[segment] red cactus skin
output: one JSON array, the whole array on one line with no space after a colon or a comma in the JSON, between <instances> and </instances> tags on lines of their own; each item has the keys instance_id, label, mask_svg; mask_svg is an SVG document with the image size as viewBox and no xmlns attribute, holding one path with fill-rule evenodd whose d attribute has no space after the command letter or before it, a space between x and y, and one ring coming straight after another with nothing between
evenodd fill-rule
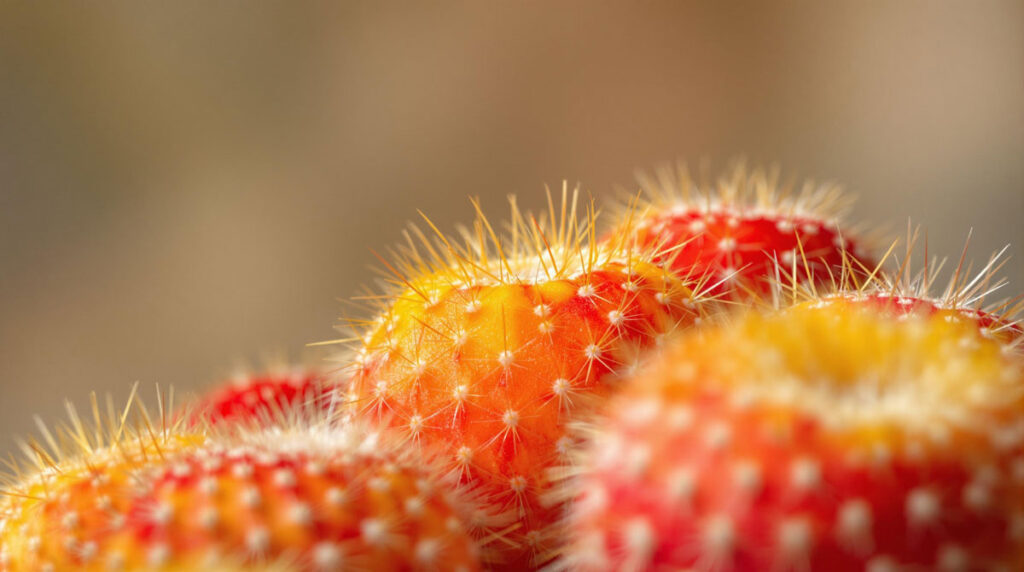
<instances>
[{"instance_id":1,"label":"red cactus skin","mask_svg":"<svg viewBox=\"0 0 1024 572\"><path fill-rule=\"evenodd\" d=\"M584 476L567 484L566 492L579 498L569 520L573 540L563 552L561 565L574 570L826 570L845 571L1021 569L1024 564L1024 423L1024 374L1017 359L967 321L949 321L940 315L911 314L902 319L872 306L838 300L825 304L804 303L773 316L750 315L678 340L651 368L635 378L609 406L609 416L596 426L593 447L584 460Z\"/></svg>"},{"instance_id":2,"label":"red cactus skin","mask_svg":"<svg viewBox=\"0 0 1024 572\"><path fill-rule=\"evenodd\" d=\"M520 527L509 535L515 566L528 566L527 556L546 551L558 541L551 525L561 517L562 506L544 506L540 499L551 487L547 471L563 464L574 442L567 436L567 424L614 391L608 374L634 364L639 350L653 346L662 334L700 319L700 298L662 268L647 261L642 253L600 249L578 221L570 219L555 224L550 235L540 225L516 228L508 240L494 239L494 250L482 254L471 244L456 253L450 239L442 237L440 246L419 247L446 251L453 258L428 262L413 259L402 264L407 268L432 268L428 273L398 278L403 285L370 328L366 329L352 385L352 402L368 417L383 415L407 434L409 442L441 447L448 454L449 471L469 483L479 483L494 496L499 507L514 510ZM477 229L490 229L490 223L480 216ZM576 212L574 199L562 212ZM514 210L513 222L526 218Z\"/></svg>"},{"instance_id":3,"label":"red cactus skin","mask_svg":"<svg viewBox=\"0 0 1024 572\"><path fill-rule=\"evenodd\" d=\"M774 175L737 168L728 179L721 181L715 191L696 187L683 169L677 177L666 173L659 182L647 177L641 177L641 187L651 197L639 209L631 208L607 240L616 241L635 241L641 245L656 246L662 253L659 260L665 262L684 279L699 280L708 284L707 293L732 301L761 299L770 293L777 265L787 272L791 270L804 280L827 283L835 270L852 261L855 267L869 269L874 265L860 241L836 222L847 201L835 188L806 185L802 193L795 195L779 188Z\"/></svg>"},{"instance_id":4,"label":"red cactus skin","mask_svg":"<svg viewBox=\"0 0 1024 572\"><path fill-rule=\"evenodd\" d=\"M297 369L291 372L270 372L243 375L221 384L201 397L190 409L194 423L218 424L247 423L272 419L281 412L300 407L305 407L322 410L326 416L332 407L340 403L341 391L340 385L332 381L323 373L307 369Z\"/></svg>"},{"instance_id":5,"label":"red cactus skin","mask_svg":"<svg viewBox=\"0 0 1024 572\"><path fill-rule=\"evenodd\" d=\"M245 554L250 562L290 553L301 568L313 570L358 567L385 570L422 568L478 570L480 557L470 535L469 524L451 502L455 494L447 492L423 468L364 453L344 455L286 451L257 446L252 448L204 449L177 459L174 465L158 471L152 479L152 492L139 497L128 512L128 522L134 524L132 543L152 547L163 547L167 558L188 566L203 560L211 548L230 554Z\"/></svg>"},{"instance_id":6,"label":"red cactus skin","mask_svg":"<svg viewBox=\"0 0 1024 572\"><path fill-rule=\"evenodd\" d=\"M475 494L443 477L430 460L401 450L400 444L385 433L369 432L354 424L325 424L265 427L253 424L250 431L199 433L181 430L180 426L124 431L104 448L87 447L80 454L48 462L43 470L18 478L0 504L0 570L214 569L259 567L276 563L298 571L354 569L399 570L423 569L476 570L487 557L472 536L487 534L500 519L485 512Z\"/></svg>"}]
</instances>

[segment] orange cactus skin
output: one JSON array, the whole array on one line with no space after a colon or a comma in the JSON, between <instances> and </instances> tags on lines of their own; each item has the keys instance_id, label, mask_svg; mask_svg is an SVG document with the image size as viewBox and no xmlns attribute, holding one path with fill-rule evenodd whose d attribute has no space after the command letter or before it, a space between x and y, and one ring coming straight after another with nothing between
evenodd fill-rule
<instances>
[{"instance_id":1,"label":"orange cactus skin","mask_svg":"<svg viewBox=\"0 0 1024 572\"><path fill-rule=\"evenodd\" d=\"M410 455L384 434L361 431L351 425L280 427L263 430L253 424L248 432L201 434L194 433L120 441L110 449L92 451L88 458L68 458L11 488L0 504L0 570L215 569L279 564L298 570L372 569L379 570L443 569L480 570L482 555L474 535L489 534L491 524L501 521L484 510L473 493L442 477L427 458Z\"/></svg>"},{"instance_id":2,"label":"orange cactus skin","mask_svg":"<svg viewBox=\"0 0 1024 572\"><path fill-rule=\"evenodd\" d=\"M754 570L789 569L890 571L910 568L939 570L1020 569L1024 564L1024 429L1024 374L1016 357L1008 355L997 341L985 338L973 323L917 314L900 319L873 306L837 300L825 303L805 303L773 317L752 316L681 339L651 368L633 380L610 404L608 418L599 422L584 476L567 487L579 499L569 520L573 540L564 552L562 565L575 570L648 569Z\"/></svg>"},{"instance_id":3,"label":"orange cactus skin","mask_svg":"<svg viewBox=\"0 0 1024 572\"><path fill-rule=\"evenodd\" d=\"M126 439L117 443L117 450L101 449L89 451L88 458L70 458L43 469L7 490L6 497L0 500L0 571L124 568L125 562L120 549L133 547L116 538L127 524L132 492L137 485L136 475L147 466L163 462L165 456L205 443L205 436L197 432Z\"/></svg>"},{"instance_id":4,"label":"orange cactus skin","mask_svg":"<svg viewBox=\"0 0 1024 572\"><path fill-rule=\"evenodd\" d=\"M661 334L697 318L688 290L655 265L638 262L631 265L609 262L577 277L526 284L503 284L457 287L429 277L414 285L431 298L427 301L410 294L399 297L379 327L368 336L361 365L353 380L354 401L371 414L385 414L415 442L442 446L449 453L450 469L465 481L485 484L503 506L517 511L522 526L510 539L537 545L560 515L561 507L544 507L539 498L549 489L547 469L563 464L571 444L565 426L589 401L606 397L613 389L607 374L634 362L636 350L652 346Z\"/></svg>"},{"instance_id":5,"label":"orange cactus skin","mask_svg":"<svg viewBox=\"0 0 1024 572\"><path fill-rule=\"evenodd\" d=\"M328 410L339 399L339 385L331 381L323 373L307 370L299 370L291 373L266 373L255 375L247 375L221 384L202 396L198 402L192 406L191 413L194 423L213 425L224 423L248 423L273 417L278 413L295 407L308 406Z\"/></svg>"}]
</instances>

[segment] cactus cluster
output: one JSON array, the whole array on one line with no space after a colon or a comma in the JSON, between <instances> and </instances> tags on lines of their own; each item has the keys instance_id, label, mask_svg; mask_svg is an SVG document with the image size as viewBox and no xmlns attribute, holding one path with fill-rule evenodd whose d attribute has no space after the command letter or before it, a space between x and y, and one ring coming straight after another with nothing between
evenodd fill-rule
<instances>
[{"instance_id":1,"label":"cactus cluster","mask_svg":"<svg viewBox=\"0 0 1024 572\"><path fill-rule=\"evenodd\" d=\"M1022 299L993 301L1004 261L1000 252L975 273L962 255L947 288L937 292L941 264L930 260L919 273L910 266L916 235L907 236L905 256L874 252L876 241L841 220L850 200L834 186L781 184L778 172L737 167L715 182L695 182L684 168L640 177L641 191L600 218L597 205L564 186L537 215L519 209L514 198L503 225L485 216L477 201L473 222L450 236L425 217L382 262L384 281L364 300L364 314L342 323L344 349L331 357L341 368L308 367L240 376L177 408L162 394L154 413L132 399L124 409L94 399L90 424L69 407L69 422L26 443L0 489L0 571L85 569L448 570L965 570L1024 569L1024 332L1017 321Z\"/></svg>"}]
</instances>

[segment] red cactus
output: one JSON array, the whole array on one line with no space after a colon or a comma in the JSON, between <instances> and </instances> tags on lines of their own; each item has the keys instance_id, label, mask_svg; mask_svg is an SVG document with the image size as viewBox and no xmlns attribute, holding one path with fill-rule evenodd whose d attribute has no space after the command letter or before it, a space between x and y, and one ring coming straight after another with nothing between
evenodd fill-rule
<instances>
[{"instance_id":1,"label":"red cactus","mask_svg":"<svg viewBox=\"0 0 1024 572\"><path fill-rule=\"evenodd\" d=\"M650 370L635 378L612 404L609 417L598 426L584 476L567 489L580 498L570 520L574 541L564 552L563 564L574 569L856 570L1021 568L1024 564L1020 543L1024 535L1024 425L1024 375L1018 361L968 323L914 313L903 320L875 307L838 300L824 306L806 303L773 316L752 315L677 341Z\"/></svg>"},{"instance_id":2,"label":"red cactus","mask_svg":"<svg viewBox=\"0 0 1024 572\"><path fill-rule=\"evenodd\" d=\"M193 421L211 424L230 423L249 423L253 421L271 419L285 411L310 408L320 410L326 417L332 408L340 403L340 387L323 373L308 369L297 369L290 372L267 372L259 374L245 374L217 386L203 396L190 408Z\"/></svg>"},{"instance_id":3,"label":"red cactus","mask_svg":"<svg viewBox=\"0 0 1024 572\"><path fill-rule=\"evenodd\" d=\"M642 245L657 246L662 253L659 258L684 278L699 279L709 284L708 293L735 301L761 298L769 293L777 264L798 273L802 279L826 283L835 269L850 261L859 267L869 268L873 265L859 240L848 229L839 225L838 219L848 202L835 187L806 184L798 195L779 187L776 173L768 174L757 170L749 174L739 166L713 190L693 183L682 166L678 174L663 172L658 180L641 175L641 187L648 197L640 209L630 208L608 239L614 242L635 241Z\"/></svg>"}]
</instances>

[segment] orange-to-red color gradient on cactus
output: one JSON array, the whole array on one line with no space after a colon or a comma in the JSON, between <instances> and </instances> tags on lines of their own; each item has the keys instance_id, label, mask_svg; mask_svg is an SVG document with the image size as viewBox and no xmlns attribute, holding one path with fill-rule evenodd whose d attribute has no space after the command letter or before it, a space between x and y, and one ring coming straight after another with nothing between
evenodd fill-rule
<instances>
[{"instance_id":1,"label":"orange-to-red color gradient on cactus","mask_svg":"<svg viewBox=\"0 0 1024 572\"><path fill-rule=\"evenodd\" d=\"M550 215L555 224L525 223L523 215L514 209L512 234L506 241L490 235L490 222L480 217L465 249L431 262L406 257L406 266L419 271L400 274L400 288L365 334L353 383L353 401L365 414L381 416L405 430L410 442L445 447L450 470L467 482L484 483L499 505L518 514L520 526L509 538L535 552L544 550L552 524L559 519L560 507L545 507L539 499L550 487L547 471L566 462L572 443L566 425L615 389L607 374L633 366L642 350L652 348L661 335L698 319L700 302L695 292L653 262L643 251L618 250L597 245L592 237L592 220L576 220L576 200L563 202L560 216ZM438 244L426 243L419 249L453 249L451 240L441 236ZM477 237L491 242L473 249Z\"/></svg>"},{"instance_id":2,"label":"orange-to-red color gradient on cactus","mask_svg":"<svg viewBox=\"0 0 1024 572\"><path fill-rule=\"evenodd\" d=\"M610 404L610 417L597 425L587 474L582 478L571 522L574 541L564 556L567 567L584 570L681 568L747 570L794 569L880 571L914 569L950 570L1017 569L1024 565L1021 543L1024 537L1024 372L998 341L984 337L974 323L915 313L901 318L876 307L836 300L806 303L773 316L751 315L679 340Z\"/></svg>"},{"instance_id":3,"label":"orange-to-red color gradient on cactus","mask_svg":"<svg viewBox=\"0 0 1024 572\"><path fill-rule=\"evenodd\" d=\"M74 438L79 451L54 456L37 447L44 468L7 491L0 504L0 570L228 569L337 570L479 569L491 557L477 538L500 538L500 531L491 527L508 521L480 501L473 491L443 476L428 456L411 455L389 434L366 430L360 424L313 421L268 427L257 419L228 428L195 427L163 417L137 425L119 424L118 417L97 425L99 441L73 415L73 429L61 436Z\"/></svg>"}]
</instances>

